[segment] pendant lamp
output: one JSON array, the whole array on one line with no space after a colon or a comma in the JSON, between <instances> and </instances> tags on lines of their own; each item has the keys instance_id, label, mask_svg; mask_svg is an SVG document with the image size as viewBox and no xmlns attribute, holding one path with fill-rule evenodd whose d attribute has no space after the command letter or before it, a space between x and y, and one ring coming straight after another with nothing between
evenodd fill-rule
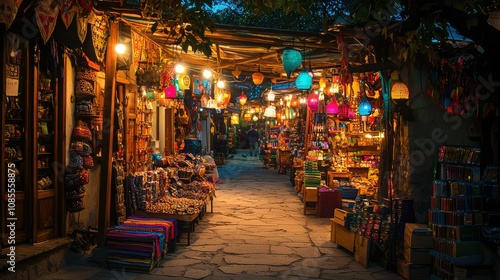
<instances>
[{"instance_id":1,"label":"pendant lamp","mask_svg":"<svg viewBox=\"0 0 500 280\"><path fill-rule=\"evenodd\" d=\"M391 89L391 98L396 101L399 100L405 100L409 99L409 92L408 88L403 82L399 81L399 72L395 71L391 73L391 77L393 84L392 88Z\"/></svg>"},{"instance_id":2,"label":"pendant lamp","mask_svg":"<svg viewBox=\"0 0 500 280\"><path fill-rule=\"evenodd\" d=\"M337 101L335 97L335 95L333 95L333 99L327 104L326 109L326 113L332 115L338 114L339 110L339 107Z\"/></svg>"},{"instance_id":3,"label":"pendant lamp","mask_svg":"<svg viewBox=\"0 0 500 280\"><path fill-rule=\"evenodd\" d=\"M290 78L291 73L299 66L301 65L302 61L302 56L301 52L293 48L288 47L283 50L282 56L282 60L283 66L287 75L287 78Z\"/></svg>"},{"instance_id":4,"label":"pendant lamp","mask_svg":"<svg viewBox=\"0 0 500 280\"><path fill-rule=\"evenodd\" d=\"M274 106L270 106L265 109L264 116L270 118L275 118L276 116L276 110Z\"/></svg>"},{"instance_id":5,"label":"pendant lamp","mask_svg":"<svg viewBox=\"0 0 500 280\"><path fill-rule=\"evenodd\" d=\"M314 112L318 109L319 103L319 97L318 95L314 93L310 93L307 98L307 104L309 108L312 112ZM306 71L306 75L310 76L309 75Z\"/></svg>"},{"instance_id":6,"label":"pendant lamp","mask_svg":"<svg viewBox=\"0 0 500 280\"><path fill-rule=\"evenodd\" d=\"M307 71L305 67L303 67L302 70L297 78L295 82L297 90L308 90L311 88L312 84L312 78Z\"/></svg>"},{"instance_id":7,"label":"pendant lamp","mask_svg":"<svg viewBox=\"0 0 500 280\"><path fill-rule=\"evenodd\" d=\"M362 116L367 116L371 114L372 107L370 103L368 101L366 97L366 95L364 95L363 101L359 104L358 111L359 115Z\"/></svg>"},{"instance_id":8,"label":"pendant lamp","mask_svg":"<svg viewBox=\"0 0 500 280\"><path fill-rule=\"evenodd\" d=\"M178 98L177 97L177 91L175 85L172 84L172 85L164 90L165 96L165 98L172 99Z\"/></svg>"},{"instance_id":9,"label":"pendant lamp","mask_svg":"<svg viewBox=\"0 0 500 280\"><path fill-rule=\"evenodd\" d=\"M244 93L243 91L239 97L239 102L242 107L245 105L247 101L247 97Z\"/></svg>"},{"instance_id":10,"label":"pendant lamp","mask_svg":"<svg viewBox=\"0 0 500 280\"><path fill-rule=\"evenodd\" d=\"M258 71L252 74L252 79L255 85L259 85L262 84L263 80L264 80L264 76L260 71L260 66L259 64Z\"/></svg>"}]
</instances>

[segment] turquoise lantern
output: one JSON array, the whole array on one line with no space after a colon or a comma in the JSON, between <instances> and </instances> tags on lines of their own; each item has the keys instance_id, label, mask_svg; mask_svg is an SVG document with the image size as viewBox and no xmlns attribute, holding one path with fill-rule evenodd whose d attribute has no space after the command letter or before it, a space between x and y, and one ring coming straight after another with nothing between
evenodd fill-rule
<instances>
[{"instance_id":1,"label":"turquoise lantern","mask_svg":"<svg viewBox=\"0 0 500 280\"><path fill-rule=\"evenodd\" d=\"M372 108L371 104L370 104L365 95L362 102L360 103L358 108L358 112L360 116L367 116L371 114Z\"/></svg>"},{"instance_id":2,"label":"turquoise lantern","mask_svg":"<svg viewBox=\"0 0 500 280\"><path fill-rule=\"evenodd\" d=\"M309 74L305 68L306 67L303 67L295 82L297 90L308 90L311 88L313 80L311 75L309 75Z\"/></svg>"},{"instance_id":3,"label":"turquoise lantern","mask_svg":"<svg viewBox=\"0 0 500 280\"><path fill-rule=\"evenodd\" d=\"M288 78L290 78L290 74L299 66L301 65L302 61L302 56L301 52L293 48L288 47L283 50L282 57L282 63Z\"/></svg>"}]
</instances>

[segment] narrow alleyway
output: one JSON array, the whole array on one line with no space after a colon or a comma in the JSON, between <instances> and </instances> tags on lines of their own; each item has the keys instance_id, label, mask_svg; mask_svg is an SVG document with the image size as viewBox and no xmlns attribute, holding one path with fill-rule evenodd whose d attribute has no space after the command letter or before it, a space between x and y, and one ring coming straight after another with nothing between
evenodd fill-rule
<instances>
[{"instance_id":1,"label":"narrow alleyway","mask_svg":"<svg viewBox=\"0 0 500 280\"><path fill-rule=\"evenodd\" d=\"M221 183L217 185L216 197L213 204L214 212L206 214L196 227L189 246L184 245L185 240L181 240L175 253L168 254L165 260L149 274L109 270L86 262L80 257L76 257L64 270L41 278L58 280L67 279L138 279L300 279L388 279L403 279L394 272L389 272L374 264L365 269L354 260L351 253L330 242L330 220L326 218L318 218L314 215L304 215L302 202L293 191L288 175L280 175L273 168L266 169L258 158L244 157L239 153L218 169Z\"/></svg>"}]
</instances>

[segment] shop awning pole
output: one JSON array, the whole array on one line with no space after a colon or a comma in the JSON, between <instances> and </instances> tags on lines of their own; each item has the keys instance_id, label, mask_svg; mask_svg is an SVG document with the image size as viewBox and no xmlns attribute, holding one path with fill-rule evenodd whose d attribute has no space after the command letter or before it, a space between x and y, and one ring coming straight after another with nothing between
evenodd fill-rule
<instances>
[{"instance_id":1,"label":"shop awning pole","mask_svg":"<svg viewBox=\"0 0 500 280\"><path fill-rule=\"evenodd\" d=\"M114 127L114 118L116 91L116 68L117 56L114 49L118 41L119 25L119 21L113 20L110 24L110 36L108 40L106 59L105 80L104 102L103 115L104 125L102 131L103 135L102 144L102 151L101 174L99 189L98 234L98 246L104 247L107 230L109 225L112 176L112 170Z\"/></svg>"}]
</instances>

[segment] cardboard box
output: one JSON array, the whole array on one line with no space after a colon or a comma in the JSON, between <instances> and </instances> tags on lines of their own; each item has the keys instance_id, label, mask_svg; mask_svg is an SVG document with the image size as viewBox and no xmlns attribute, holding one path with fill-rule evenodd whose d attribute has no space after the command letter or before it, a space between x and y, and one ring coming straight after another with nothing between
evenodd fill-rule
<instances>
[{"instance_id":1,"label":"cardboard box","mask_svg":"<svg viewBox=\"0 0 500 280\"><path fill-rule=\"evenodd\" d=\"M408 280L427 280L431 278L431 265L422 265L410 264L406 262L402 259L398 259L397 264L397 270L399 274L403 277Z\"/></svg>"},{"instance_id":2,"label":"cardboard box","mask_svg":"<svg viewBox=\"0 0 500 280\"><path fill-rule=\"evenodd\" d=\"M422 248L412 248L405 246L404 251L404 257L407 263L414 264L421 264L428 265L432 264L432 257L430 254L430 249Z\"/></svg>"},{"instance_id":3,"label":"cardboard box","mask_svg":"<svg viewBox=\"0 0 500 280\"><path fill-rule=\"evenodd\" d=\"M405 228L404 242L406 247L413 248L433 248L433 238L432 231L424 224L406 223Z\"/></svg>"}]
</instances>

